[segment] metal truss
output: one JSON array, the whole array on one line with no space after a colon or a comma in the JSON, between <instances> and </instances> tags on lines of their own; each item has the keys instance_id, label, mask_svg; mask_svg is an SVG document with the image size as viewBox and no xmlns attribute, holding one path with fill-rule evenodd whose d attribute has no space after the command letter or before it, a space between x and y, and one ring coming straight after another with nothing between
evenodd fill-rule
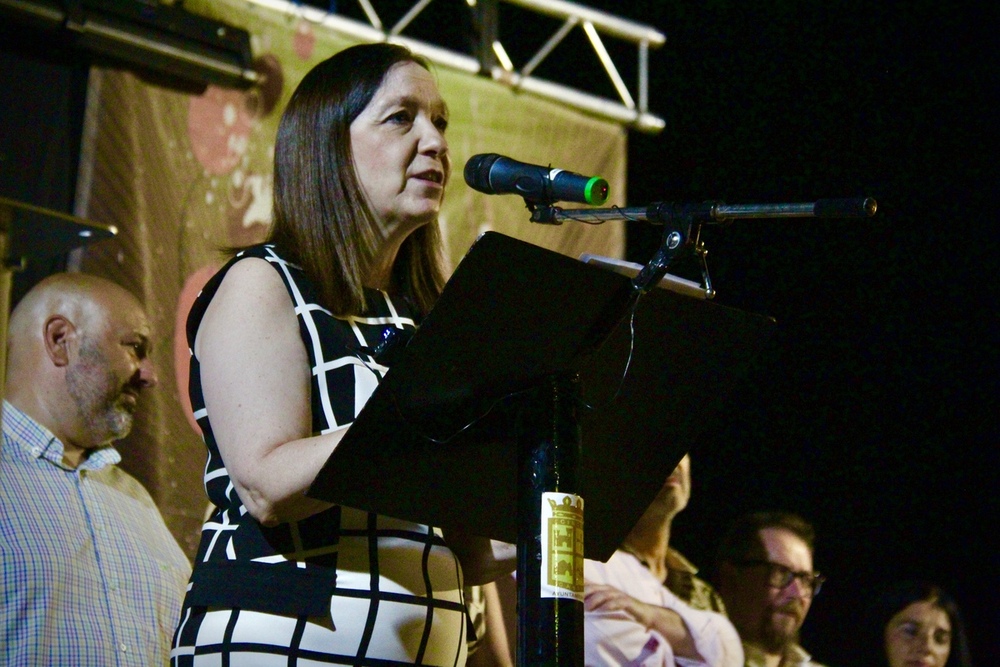
<instances>
[{"instance_id":1,"label":"metal truss","mask_svg":"<svg viewBox=\"0 0 1000 667\"><path fill-rule=\"evenodd\" d=\"M663 33L651 27L564 0L465 0L479 31L479 45L475 57L408 37L403 32L433 0L417 0L394 25L386 27L376 9L377 0L356 0L369 23L365 23L286 0L246 0L252 4L260 5L324 25L364 41L388 41L403 44L437 64L476 74L484 74L505 85L551 99L594 115L608 119L648 134L657 134L666 126L663 119L649 112L649 49L662 47L666 39ZM576 27L583 31L620 99L613 100L533 76L533 72ZM505 2L539 14L560 19L564 22L540 49L519 68L512 62L497 36L497 2ZM637 100L623 80L602 40L602 36L634 44L637 50L638 78L635 87Z\"/></svg>"}]
</instances>

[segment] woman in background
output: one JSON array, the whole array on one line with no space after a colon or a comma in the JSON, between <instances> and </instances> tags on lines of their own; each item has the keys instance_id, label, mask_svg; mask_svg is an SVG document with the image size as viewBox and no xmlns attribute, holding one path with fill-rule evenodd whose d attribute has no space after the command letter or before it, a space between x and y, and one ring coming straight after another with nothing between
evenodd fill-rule
<instances>
[{"instance_id":1,"label":"woman in background","mask_svg":"<svg viewBox=\"0 0 1000 667\"><path fill-rule=\"evenodd\" d=\"M192 579L174 640L173 665L194 665L194 656L217 655L230 665L273 664L273 656L350 664L405 663L461 665L466 657L466 618L460 562L439 529L323 502L304 495L386 370L367 354L390 328L409 329L429 310L443 287L437 218L452 167L445 134L449 113L427 64L399 45L373 44L348 48L310 70L296 89L281 119L275 146L274 223L267 243L240 251L204 288L188 319L192 404L210 450L204 483L216 511L205 524ZM476 541L466 571L497 565L482 541ZM508 550L502 569L513 569L513 550ZM476 584L494 575L466 576Z\"/></svg>"},{"instance_id":2,"label":"woman in background","mask_svg":"<svg viewBox=\"0 0 1000 667\"><path fill-rule=\"evenodd\" d=\"M879 598L873 615L874 627L881 629L885 663L889 667L972 667L963 623L957 604L946 592L936 585L919 582L905 582L894 586Z\"/></svg>"}]
</instances>

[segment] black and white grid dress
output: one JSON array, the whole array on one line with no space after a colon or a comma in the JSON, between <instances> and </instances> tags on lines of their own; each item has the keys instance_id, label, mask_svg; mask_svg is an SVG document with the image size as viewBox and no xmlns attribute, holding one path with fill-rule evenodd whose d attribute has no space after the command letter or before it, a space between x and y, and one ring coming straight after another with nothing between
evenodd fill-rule
<instances>
[{"instance_id":1,"label":"black and white grid dress","mask_svg":"<svg viewBox=\"0 0 1000 667\"><path fill-rule=\"evenodd\" d=\"M338 505L306 519L267 529L246 513L220 456L202 394L199 361L192 353L190 391L193 408L209 451L204 484L216 511L205 524L191 580L174 640L170 663L176 667L239 665L387 665L391 664L464 665L466 656L466 620L460 567L454 554L444 545L440 530ZM279 273L294 304L301 336L312 365L311 398L313 434L330 433L351 424L386 370L357 349L374 345L387 327L414 327L414 320L383 292L367 292L369 308L365 316L335 317L316 303L316 293L300 269L282 259L271 244L239 252L204 288L193 307L186 328L191 350L203 315L229 268L248 256L264 259Z\"/></svg>"}]
</instances>

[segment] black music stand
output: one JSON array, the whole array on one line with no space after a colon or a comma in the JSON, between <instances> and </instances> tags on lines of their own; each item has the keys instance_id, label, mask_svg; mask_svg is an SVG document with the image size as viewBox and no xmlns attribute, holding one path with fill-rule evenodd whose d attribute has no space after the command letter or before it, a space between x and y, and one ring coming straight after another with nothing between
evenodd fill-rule
<instances>
[{"instance_id":1,"label":"black music stand","mask_svg":"<svg viewBox=\"0 0 1000 667\"><path fill-rule=\"evenodd\" d=\"M635 294L629 278L490 231L473 245L434 306L310 487L310 496L358 508L518 544L519 632L518 664L582 664L582 602L564 598L540 602L534 593L539 581L538 549L540 492L550 490L579 495L585 502L584 551L589 558L608 560L774 327L770 319L656 289L638 300L631 363L629 306ZM572 635L566 641L545 636L553 619ZM577 374L583 383L582 395L575 388Z\"/></svg>"},{"instance_id":2,"label":"black music stand","mask_svg":"<svg viewBox=\"0 0 1000 667\"><path fill-rule=\"evenodd\" d=\"M0 406L4 395L4 383L6 371L6 342L13 272L24 268L28 262L53 257L86 244L114 236L117 232L116 228L97 224L75 217L0 197L0 291Z\"/></svg>"}]
</instances>

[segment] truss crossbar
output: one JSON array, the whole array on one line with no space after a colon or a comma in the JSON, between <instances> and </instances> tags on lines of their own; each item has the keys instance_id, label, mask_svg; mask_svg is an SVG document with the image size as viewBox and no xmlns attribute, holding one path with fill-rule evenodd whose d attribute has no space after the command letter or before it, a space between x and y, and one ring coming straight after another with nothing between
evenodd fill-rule
<instances>
[{"instance_id":1,"label":"truss crossbar","mask_svg":"<svg viewBox=\"0 0 1000 667\"><path fill-rule=\"evenodd\" d=\"M580 20L592 23L602 32L622 40L637 44L644 41L655 47L661 47L666 41L665 35L654 28L587 7L563 0L501 0L509 4L516 5L543 14L563 19L573 16Z\"/></svg>"},{"instance_id":2,"label":"truss crossbar","mask_svg":"<svg viewBox=\"0 0 1000 667\"><path fill-rule=\"evenodd\" d=\"M635 103L619 73L593 24L586 20L583 24L583 28L600 60L623 102L627 108L631 109L635 108Z\"/></svg>"},{"instance_id":3,"label":"truss crossbar","mask_svg":"<svg viewBox=\"0 0 1000 667\"><path fill-rule=\"evenodd\" d=\"M287 15L320 24L359 40L371 42L386 41L402 44L436 64L475 74L485 73L505 85L562 103L588 113L629 126L644 133L655 134L663 130L665 123L663 119L648 112L648 52L650 47L657 48L665 43L666 37L654 28L563 0L499 0L537 13L562 19L564 23L518 73L495 67L485 69L474 57L404 36L400 34L432 0L418 0L391 30L386 31L370 0L357 0L369 21L369 25L289 0L245 0L250 5L264 6ZM563 40L570 31L578 25L582 26L592 46L622 101L617 102L560 84L529 76ZM622 79L598 33L636 44L638 52L638 106Z\"/></svg>"},{"instance_id":4,"label":"truss crossbar","mask_svg":"<svg viewBox=\"0 0 1000 667\"><path fill-rule=\"evenodd\" d=\"M432 0L419 0L397 23L390 32L390 35L394 36L400 34Z\"/></svg>"},{"instance_id":5,"label":"truss crossbar","mask_svg":"<svg viewBox=\"0 0 1000 667\"><path fill-rule=\"evenodd\" d=\"M369 0L358 0L359 4L366 15L366 16L373 27L378 30L383 30L383 26L380 19L377 14L377 13Z\"/></svg>"},{"instance_id":6,"label":"truss crossbar","mask_svg":"<svg viewBox=\"0 0 1000 667\"><path fill-rule=\"evenodd\" d=\"M529 76L531 73L568 34L579 22L578 17L568 17L558 31L552 35L552 36L521 70L522 76Z\"/></svg>"}]
</instances>

